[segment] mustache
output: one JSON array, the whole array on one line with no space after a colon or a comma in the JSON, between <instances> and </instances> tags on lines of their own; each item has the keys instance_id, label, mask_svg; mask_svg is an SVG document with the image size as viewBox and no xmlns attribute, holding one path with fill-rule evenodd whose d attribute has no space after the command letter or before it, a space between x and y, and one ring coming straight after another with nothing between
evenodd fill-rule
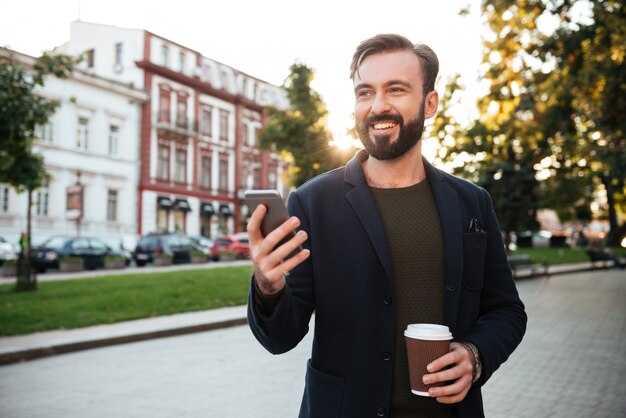
<instances>
[{"instance_id":1,"label":"mustache","mask_svg":"<svg viewBox=\"0 0 626 418\"><path fill-rule=\"evenodd\" d=\"M378 122L394 121L403 127L404 120L401 115L390 114L388 115L374 115L370 116L363 121L363 126L368 126Z\"/></svg>"}]
</instances>

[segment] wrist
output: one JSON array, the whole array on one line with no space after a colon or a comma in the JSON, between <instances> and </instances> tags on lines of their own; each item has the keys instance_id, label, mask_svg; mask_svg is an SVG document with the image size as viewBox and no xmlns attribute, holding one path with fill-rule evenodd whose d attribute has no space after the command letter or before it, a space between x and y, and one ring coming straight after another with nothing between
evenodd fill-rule
<instances>
[{"instance_id":1,"label":"wrist","mask_svg":"<svg viewBox=\"0 0 626 418\"><path fill-rule=\"evenodd\" d=\"M480 353L475 345L469 342L458 342L468 350L473 358L473 367L472 384L479 380L482 374L482 362L480 357Z\"/></svg>"}]
</instances>

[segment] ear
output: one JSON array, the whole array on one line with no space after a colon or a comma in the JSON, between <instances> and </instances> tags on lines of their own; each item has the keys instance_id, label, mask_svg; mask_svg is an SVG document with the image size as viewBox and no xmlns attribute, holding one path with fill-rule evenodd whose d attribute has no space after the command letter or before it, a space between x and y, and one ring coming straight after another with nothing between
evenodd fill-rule
<instances>
[{"instance_id":1,"label":"ear","mask_svg":"<svg viewBox=\"0 0 626 418\"><path fill-rule=\"evenodd\" d=\"M425 101L424 107L425 107L424 111L424 115L425 119L433 117L437 112L439 100L438 99L438 92L435 90L431 90L427 95Z\"/></svg>"}]
</instances>

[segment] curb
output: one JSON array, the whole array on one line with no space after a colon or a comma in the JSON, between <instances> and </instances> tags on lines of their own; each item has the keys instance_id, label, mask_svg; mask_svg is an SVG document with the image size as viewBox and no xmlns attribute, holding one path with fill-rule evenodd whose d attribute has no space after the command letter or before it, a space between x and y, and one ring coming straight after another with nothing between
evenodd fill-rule
<instances>
[{"instance_id":1,"label":"curb","mask_svg":"<svg viewBox=\"0 0 626 418\"><path fill-rule=\"evenodd\" d=\"M245 317L195 325L178 327L111 337L99 338L76 342L53 344L41 347L21 349L4 353L0 353L0 366L32 360L59 354L63 354L90 349L110 346L159 338L176 336L243 325L247 324L247 319Z\"/></svg>"}]
</instances>

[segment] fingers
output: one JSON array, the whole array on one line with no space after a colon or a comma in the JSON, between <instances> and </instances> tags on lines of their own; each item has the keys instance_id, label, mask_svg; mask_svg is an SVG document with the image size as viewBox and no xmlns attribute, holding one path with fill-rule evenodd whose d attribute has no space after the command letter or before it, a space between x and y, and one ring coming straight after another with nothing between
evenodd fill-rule
<instances>
[{"instance_id":1,"label":"fingers","mask_svg":"<svg viewBox=\"0 0 626 418\"><path fill-rule=\"evenodd\" d=\"M254 273L258 288L264 294L269 295L277 293L285 286L285 277L294 268L309 257L310 253L308 250L302 250L292 257L286 258L308 239L305 231L294 232L300 224L299 218L294 217L290 218L264 238L261 232L260 227L267 210L264 205L259 205L253 213L247 225L252 261L254 265ZM292 234L290 239L278 246L281 241Z\"/></svg>"},{"instance_id":2,"label":"fingers","mask_svg":"<svg viewBox=\"0 0 626 418\"><path fill-rule=\"evenodd\" d=\"M449 404L460 402L465 398L471 387L471 377L469 378L462 377L450 385L431 388L429 390L429 396L436 398L437 402Z\"/></svg>"},{"instance_id":3,"label":"fingers","mask_svg":"<svg viewBox=\"0 0 626 418\"><path fill-rule=\"evenodd\" d=\"M266 206L261 204L256 207L249 220L246 228L248 233L249 238L251 247L255 245L263 239L260 228L262 220L267 212Z\"/></svg>"},{"instance_id":4,"label":"fingers","mask_svg":"<svg viewBox=\"0 0 626 418\"><path fill-rule=\"evenodd\" d=\"M425 384L444 383L444 386L432 387L429 390L430 396L437 398L437 401L443 403L454 403L459 402L464 399L472 385L472 378L473 368L471 356L460 344L452 343L450 352L429 364L427 368L430 373L423 376L423 380Z\"/></svg>"}]
</instances>

